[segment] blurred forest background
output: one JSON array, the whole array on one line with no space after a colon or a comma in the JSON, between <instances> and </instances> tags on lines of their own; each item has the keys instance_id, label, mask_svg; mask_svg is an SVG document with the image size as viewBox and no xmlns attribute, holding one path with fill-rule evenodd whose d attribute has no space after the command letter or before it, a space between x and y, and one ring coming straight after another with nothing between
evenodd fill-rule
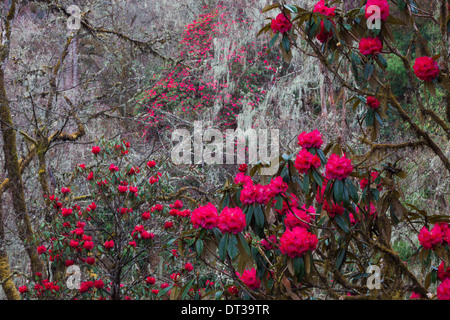
<instances>
[{"instance_id":1,"label":"blurred forest background","mask_svg":"<svg viewBox=\"0 0 450 320\"><path fill-rule=\"evenodd\" d=\"M30 228L38 234L41 223L48 219L44 194L52 194L69 184L74 167L91 159L90 146L100 139L131 142L131 158L137 164L153 159L168 173L171 189L176 190L183 186L195 187L190 192L182 195L182 199L207 199L228 179L233 179L238 165L204 166L175 166L170 162L171 132L179 127L192 130L194 121L202 120L205 127L212 125L220 130L242 128L275 128L280 130L280 153L293 153L299 132L320 129L326 142L339 140L365 151L356 138L362 128L356 119L360 109L353 110L346 93L313 55L295 51L290 65L283 61L278 50L268 50L269 37L257 35L269 15L261 13L262 8L273 2L268 0L122 0L18 1L2 0L2 49L0 53L0 98L2 106L2 133L0 159L0 257L8 256L10 269L17 275L30 273L29 260L18 230ZM449 213L449 174L439 159L430 150L417 148L413 150L391 150L379 153L376 165L380 170L394 163L408 173L401 182L406 196L401 199L433 213ZM411 99L403 66L400 60L388 58L391 87L405 109L414 114L409 105ZM385 144L415 140L394 113L388 113L388 118L380 129L380 138ZM411 237L400 225L393 234L394 246L406 262L418 248L417 237ZM16 157L23 185L23 199L12 197L13 184L7 177L7 167L11 157ZM69 30L66 23L70 16L65 9L76 4L84 14L80 30ZM450 147L444 131L430 122L428 129L450 157ZM419 26L430 45L440 37L438 28L425 20ZM406 51L413 34L393 30L400 51ZM437 112L445 93L438 90L429 108ZM434 1L418 0L419 6L428 11L434 11ZM311 9L316 1L296 0L297 5ZM361 5L359 0L348 0L345 5L349 8ZM13 1L15 5L13 18L9 20ZM16 285L21 285L21 276L15 276ZM15 133L14 145L11 139L11 131ZM0 287L0 299L4 297Z\"/></svg>"}]
</instances>

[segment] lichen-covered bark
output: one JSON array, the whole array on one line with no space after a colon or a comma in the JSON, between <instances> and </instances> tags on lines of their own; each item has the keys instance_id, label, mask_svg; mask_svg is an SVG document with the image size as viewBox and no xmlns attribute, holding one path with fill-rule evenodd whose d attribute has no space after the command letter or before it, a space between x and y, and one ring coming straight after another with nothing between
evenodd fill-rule
<instances>
[{"instance_id":1,"label":"lichen-covered bark","mask_svg":"<svg viewBox=\"0 0 450 320\"><path fill-rule=\"evenodd\" d=\"M3 148L5 159L5 167L8 172L8 176L10 183L10 188L15 219L18 229L19 236L23 243L30 259L32 271L44 273L44 266L37 253L33 240L33 229L27 211L23 184L20 169L19 159L17 151L16 136L4 84L4 72L0 68L0 128L3 138Z\"/></svg>"},{"instance_id":2,"label":"lichen-covered bark","mask_svg":"<svg viewBox=\"0 0 450 320\"><path fill-rule=\"evenodd\" d=\"M9 262L4 242L5 236L4 232L3 217L1 201L1 196L0 198L0 282L8 300L20 300L20 296L18 292L12 277Z\"/></svg>"}]
</instances>

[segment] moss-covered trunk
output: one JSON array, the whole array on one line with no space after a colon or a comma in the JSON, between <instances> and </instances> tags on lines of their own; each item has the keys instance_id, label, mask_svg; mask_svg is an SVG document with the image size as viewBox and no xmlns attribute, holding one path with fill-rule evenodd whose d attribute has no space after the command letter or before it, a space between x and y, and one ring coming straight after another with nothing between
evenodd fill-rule
<instances>
[{"instance_id":1,"label":"moss-covered trunk","mask_svg":"<svg viewBox=\"0 0 450 320\"><path fill-rule=\"evenodd\" d=\"M0 128L3 138L3 147L5 162L5 167L8 173L8 177L10 181L10 190L12 197L12 201L16 224L18 229L19 236L25 247L27 253L30 259L32 272L44 272L44 266L37 253L35 245L33 243L33 231L27 210L25 199L24 189L20 170L18 153L17 151L16 136L6 93L4 82L4 71L0 67Z\"/></svg>"},{"instance_id":2,"label":"moss-covered trunk","mask_svg":"<svg viewBox=\"0 0 450 320\"><path fill-rule=\"evenodd\" d=\"M20 300L20 296L14 283L9 264L9 260L6 251L5 238L3 220L3 216L1 198L0 194L0 282L8 300Z\"/></svg>"}]
</instances>

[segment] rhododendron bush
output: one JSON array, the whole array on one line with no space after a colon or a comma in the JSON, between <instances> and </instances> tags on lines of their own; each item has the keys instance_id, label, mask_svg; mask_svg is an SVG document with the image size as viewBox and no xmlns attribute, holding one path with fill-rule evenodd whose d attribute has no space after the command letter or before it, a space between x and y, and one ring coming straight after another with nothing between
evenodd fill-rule
<instances>
[{"instance_id":1,"label":"rhododendron bush","mask_svg":"<svg viewBox=\"0 0 450 320\"><path fill-rule=\"evenodd\" d=\"M79 163L58 193L45 195L53 220L42 224L36 240L36 252L46 265L46 274L32 274L19 290L24 299L105 299L150 300L327 299L429 299L450 300L450 217L447 212L431 212L408 201L404 180L409 173L398 157L393 161L390 152L422 148L432 153L444 171L450 169L447 147L450 134L450 107L447 26L449 11L446 1L442 1L433 20L438 21L442 38L436 48L428 45L415 21L428 15L411 1L368 0L349 10L344 1L318 1L308 8L283 0L266 6L262 11L267 17L266 23L255 36L266 36L267 46L262 45L264 52L253 43L232 48L227 57L213 55L218 37L230 31L230 25L246 22L231 19L221 11L224 7L209 9L184 29L179 56L184 61L167 69L139 102L146 114L141 120L145 135L163 127L173 129L163 114L172 112L186 121L203 119L204 112L217 105L222 105L214 120L217 127L234 126L243 103L249 103L256 110L265 93L258 84L268 82L279 54L288 66L297 54L315 57L340 86L342 105L355 120L350 139L334 138L331 132L299 126L290 138L295 147L288 146L271 162L279 164L275 175L264 175L264 163L233 165L221 186L199 194L185 194L192 186L175 187L170 183L177 177L161 159L135 159L130 142L102 140L89 147L91 162ZM390 57L401 60L411 92L406 107L394 93L388 81ZM411 262L404 260L394 246L393 236L400 226L418 243ZM380 132L391 117L406 127L405 141L391 144ZM229 77L239 85L227 91L227 82L214 81L211 64L214 59L228 60ZM406 50L398 47L392 34L393 28L409 28L415 39ZM80 287L69 288L67 278L74 266L80 268ZM375 17L369 6L378 6L380 29L369 27L368 22ZM249 66L268 65L254 72ZM197 179L207 186L207 176ZM349 126L345 118L341 126Z\"/></svg>"}]
</instances>

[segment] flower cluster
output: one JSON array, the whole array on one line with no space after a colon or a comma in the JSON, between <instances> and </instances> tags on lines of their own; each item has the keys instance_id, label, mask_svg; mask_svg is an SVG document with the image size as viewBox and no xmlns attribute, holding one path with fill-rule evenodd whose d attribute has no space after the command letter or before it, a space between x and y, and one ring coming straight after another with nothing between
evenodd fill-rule
<instances>
[{"instance_id":1,"label":"flower cluster","mask_svg":"<svg viewBox=\"0 0 450 320\"><path fill-rule=\"evenodd\" d=\"M334 17L335 15L335 11L336 7L332 7L332 8L326 6L324 0L320 0L314 7L313 12L316 12L329 17ZM330 30L326 30L325 24L323 20L321 22L319 35L318 33L317 38L321 43L325 43L333 36L333 32L330 28ZM332 24L335 25L335 21L331 20Z\"/></svg>"},{"instance_id":2,"label":"flower cluster","mask_svg":"<svg viewBox=\"0 0 450 320\"><path fill-rule=\"evenodd\" d=\"M256 268L251 268L253 269L243 271L242 275L240 275L237 271L236 274L240 280L242 280L244 284L248 286L251 290L255 290L260 288L261 282L258 278L256 272Z\"/></svg>"},{"instance_id":3,"label":"flower cluster","mask_svg":"<svg viewBox=\"0 0 450 320\"><path fill-rule=\"evenodd\" d=\"M192 212L191 219L192 226L196 229L201 228L208 229L212 229L217 226L219 220L218 218L217 209L212 203L208 203L207 205L199 207Z\"/></svg>"},{"instance_id":4,"label":"flower cluster","mask_svg":"<svg viewBox=\"0 0 450 320\"><path fill-rule=\"evenodd\" d=\"M437 296L439 300L450 300L450 279L448 278L441 282L437 289Z\"/></svg>"},{"instance_id":5,"label":"flower cluster","mask_svg":"<svg viewBox=\"0 0 450 320\"><path fill-rule=\"evenodd\" d=\"M390 14L390 8L389 4L387 0L368 0L366 4L365 17L367 19L374 14L373 10L369 10L370 5L371 6L376 6L380 8L380 17L382 21L386 21Z\"/></svg>"},{"instance_id":6,"label":"flower cluster","mask_svg":"<svg viewBox=\"0 0 450 320\"><path fill-rule=\"evenodd\" d=\"M321 163L320 158L316 155L314 155L309 152L305 149L301 149L296 158L294 166L298 171L298 172L302 174L306 173L312 168L316 168L320 167Z\"/></svg>"},{"instance_id":7,"label":"flower cluster","mask_svg":"<svg viewBox=\"0 0 450 320\"><path fill-rule=\"evenodd\" d=\"M222 233L231 233L236 234L243 231L246 226L246 217L241 208L237 207L235 208L231 208L225 207L220 214L219 217L218 227Z\"/></svg>"},{"instance_id":8,"label":"flower cluster","mask_svg":"<svg viewBox=\"0 0 450 320\"><path fill-rule=\"evenodd\" d=\"M434 249L436 245L442 244L446 240L447 244L450 239L450 233L449 235L450 230L447 224L441 223L442 224L436 223L431 231L424 227L420 230L418 237L420 244L426 249Z\"/></svg>"},{"instance_id":9,"label":"flower cluster","mask_svg":"<svg viewBox=\"0 0 450 320\"><path fill-rule=\"evenodd\" d=\"M272 29L274 33L279 33L277 32L283 33L288 32L290 31L292 27L292 23L290 22L289 18L284 15L286 14L281 13L274 19L272 19L271 26Z\"/></svg>"},{"instance_id":10,"label":"flower cluster","mask_svg":"<svg viewBox=\"0 0 450 320\"><path fill-rule=\"evenodd\" d=\"M298 145L305 149L314 148L319 148L322 146L323 142L321 133L316 129L311 132L307 133L308 132L303 132L298 135Z\"/></svg>"},{"instance_id":11,"label":"flower cluster","mask_svg":"<svg viewBox=\"0 0 450 320\"><path fill-rule=\"evenodd\" d=\"M373 38L370 37L366 38L362 38L359 43L359 49L360 53L366 56L371 55L376 55L382 52L383 46L383 44L380 38L377 37Z\"/></svg>"},{"instance_id":12,"label":"flower cluster","mask_svg":"<svg viewBox=\"0 0 450 320\"><path fill-rule=\"evenodd\" d=\"M288 185L283 181L282 177L279 176L271 180L272 181L267 185L260 185L262 184L253 185L251 179L246 181L240 195L240 201L245 205L249 205L255 203L266 205L271 199L279 194L284 192L288 189Z\"/></svg>"},{"instance_id":13,"label":"flower cluster","mask_svg":"<svg viewBox=\"0 0 450 320\"><path fill-rule=\"evenodd\" d=\"M279 248L282 253L287 255L292 258L299 256L301 256L308 251L313 251L316 249L318 241L317 236L309 232L304 228L299 227L295 227L292 231L288 229L284 232L280 239L280 244Z\"/></svg>"},{"instance_id":14,"label":"flower cluster","mask_svg":"<svg viewBox=\"0 0 450 320\"><path fill-rule=\"evenodd\" d=\"M306 228L307 230L309 227L308 223L309 224L313 215L315 214L315 210L313 206L310 206L307 210L306 208L306 204L304 204L301 209L296 208L292 208L292 212L288 212L285 217L284 222L286 228L292 229L296 227Z\"/></svg>"},{"instance_id":15,"label":"flower cluster","mask_svg":"<svg viewBox=\"0 0 450 320\"><path fill-rule=\"evenodd\" d=\"M429 57L425 56L421 57L418 57L415 61L413 68L415 75L420 79L424 81L431 81L433 80L438 76L440 71L437 62L433 59Z\"/></svg>"},{"instance_id":16,"label":"flower cluster","mask_svg":"<svg viewBox=\"0 0 450 320\"><path fill-rule=\"evenodd\" d=\"M351 163L351 159L349 159L344 155L341 157L333 153L329 158L326 167L326 178L331 179L343 180L347 178L353 171L353 167Z\"/></svg>"}]
</instances>

